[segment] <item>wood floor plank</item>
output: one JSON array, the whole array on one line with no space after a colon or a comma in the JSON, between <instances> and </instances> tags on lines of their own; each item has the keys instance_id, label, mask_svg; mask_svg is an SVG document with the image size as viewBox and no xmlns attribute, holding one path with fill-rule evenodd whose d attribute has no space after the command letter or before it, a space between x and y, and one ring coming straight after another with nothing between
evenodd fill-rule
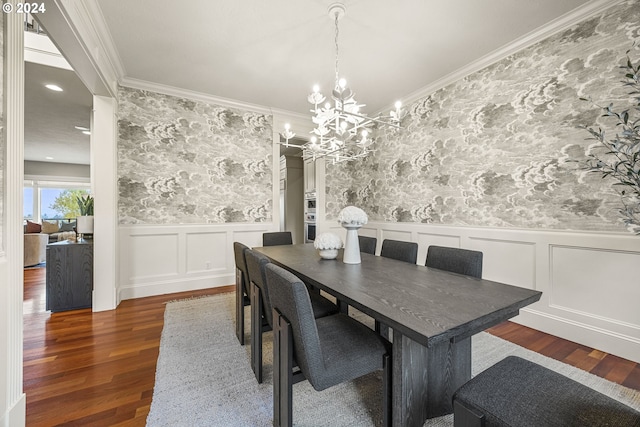
<instances>
[{"instance_id":1,"label":"wood floor plank","mask_svg":"<svg viewBox=\"0 0 640 427\"><path fill-rule=\"evenodd\" d=\"M149 297L123 301L116 310L94 313L87 309L52 314L44 311L45 268L25 270L24 316L24 391L27 396L27 426L34 427L58 425L75 426L144 426L151 404L160 339L163 326L165 305L169 301L233 291L233 286ZM490 329L490 333L562 361L579 366L595 374L640 391L640 366L635 363L510 322L505 322Z\"/></svg>"}]
</instances>

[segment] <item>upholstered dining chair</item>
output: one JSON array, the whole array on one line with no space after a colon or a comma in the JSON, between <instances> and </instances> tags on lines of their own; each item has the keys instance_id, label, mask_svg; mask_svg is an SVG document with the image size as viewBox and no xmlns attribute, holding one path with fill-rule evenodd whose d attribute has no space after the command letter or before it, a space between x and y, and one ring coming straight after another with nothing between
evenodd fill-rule
<instances>
[{"instance_id":1,"label":"upholstered dining chair","mask_svg":"<svg viewBox=\"0 0 640 427\"><path fill-rule=\"evenodd\" d=\"M267 285L265 276L266 272L265 268L270 262L269 258L258 252L249 249L245 253L248 274L251 293L251 365L258 382L262 383L263 374L262 357L262 334L267 331L271 330L273 325L272 314L272 306ZM314 318L318 318L337 313L339 308L330 301L319 294L311 293L310 296Z\"/></svg>"},{"instance_id":2,"label":"upholstered dining chair","mask_svg":"<svg viewBox=\"0 0 640 427\"><path fill-rule=\"evenodd\" d=\"M263 233L263 246L292 245L292 235L290 231L284 231L282 232L269 232Z\"/></svg>"},{"instance_id":3,"label":"upholstered dining chair","mask_svg":"<svg viewBox=\"0 0 640 427\"><path fill-rule=\"evenodd\" d=\"M239 242L234 242L234 254L236 270L236 279L235 283L236 297L236 335L241 345L245 345L244 338L245 333L244 328L244 307L250 304L250 296L246 263L245 254L249 247Z\"/></svg>"},{"instance_id":4,"label":"upholstered dining chair","mask_svg":"<svg viewBox=\"0 0 640 427\"><path fill-rule=\"evenodd\" d=\"M380 256L390 258L410 263L415 264L417 260L418 244L414 242L410 242L387 239L383 240Z\"/></svg>"},{"instance_id":5,"label":"upholstered dining chair","mask_svg":"<svg viewBox=\"0 0 640 427\"><path fill-rule=\"evenodd\" d=\"M274 426L291 426L293 413L292 408L292 384L306 378L316 391L320 391L378 370L383 369L383 423L390 426L391 414L391 350L388 342L361 323L342 313L315 319L308 290L299 278L278 266L271 263L266 265L266 281L273 309L274 333ZM294 374L294 357L297 364L297 369Z\"/></svg>"},{"instance_id":6,"label":"upholstered dining chair","mask_svg":"<svg viewBox=\"0 0 640 427\"><path fill-rule=\"evenodd\" d=\"M416 264L418 248L418 243L388 239L383 240L380 256L398 260L413 264ZM389 338L389 328L385 325L381 324L378 320L375 320L375 331L379 333L385 338Z\"/></svg>"},{"instance_id":7,"label":"upholstered dining chair","mask_svg":"<svg viewBox=\"0 0 640 427\"><path fill-rule=\"evenodd\" d=\"M436 246L432 245L428 247L426 261L426 266L429 267L448 271L478 278L482 278L483 258L483 252L451 247Z\"/></svg>"},{"instance_id":8,"label":"upholstered dining chair","mask_svg":"<svg viewBox=\"0 0 640 427\"><path fill-rule=\"evenodd\" d=\"M366 253L370 254L375 255L376 247L377 243L377 239L373 237L362 236L358 236L360 251Z\"/></svg>"}]
</instances>

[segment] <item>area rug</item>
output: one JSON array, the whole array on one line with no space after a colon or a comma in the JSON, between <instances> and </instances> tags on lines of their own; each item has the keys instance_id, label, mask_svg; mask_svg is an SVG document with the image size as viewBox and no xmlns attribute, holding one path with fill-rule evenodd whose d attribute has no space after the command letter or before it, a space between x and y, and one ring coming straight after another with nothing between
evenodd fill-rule
<instances>
[{"instance_id":1,"label":"area rug","mask_svg":"<svg viewBox=\"0 0 640 427\"><path fill-rule=\"evenodd\" d=\"M241 346L235 336L234 321L234 293L228 293L210 297L167 303L164 328L162 334L152 402L147 421L147 427L176 426L272 426L272 347L271 334L264 333L264 383L258 385L250 366L250 345ZM295 426L381 426L381 375L374 373L353 381L317 393L306 380L294 385L293 417ZM473 376L509 355L516 355L533 361L563 374L640 410L640 392L623 387L578 369L530 351L486 333L480 333L472 338L473 361L472 368ZM453 419L450 415L429 420L423 425L427 427L453 426Z\"/></svg>"}]
</instances>

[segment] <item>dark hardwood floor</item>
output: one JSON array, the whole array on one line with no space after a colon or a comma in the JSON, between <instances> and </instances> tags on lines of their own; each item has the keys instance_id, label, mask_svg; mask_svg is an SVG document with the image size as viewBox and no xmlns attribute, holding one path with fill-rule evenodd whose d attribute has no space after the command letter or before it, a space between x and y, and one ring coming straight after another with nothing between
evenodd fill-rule
<instances>
[{"instance_id":1,"label":"dark hardwood floor","mask_svg":"<svg viewBox=\"0 0 640 427\"><path fill-rule=\"evenodd\" d=\"M122 301L116 310L94 313L89 309L55 313L45 312L45 268L25 270L24 313L24 390L27 395L27 426L144 426L150 406L155 378L155 371L164 316L166 301L233 291L233 286ZM640 365L624 359L509 322L505 322L489 330L492 334L628 387L640 390Z\"/></svg>"}]
</instances>

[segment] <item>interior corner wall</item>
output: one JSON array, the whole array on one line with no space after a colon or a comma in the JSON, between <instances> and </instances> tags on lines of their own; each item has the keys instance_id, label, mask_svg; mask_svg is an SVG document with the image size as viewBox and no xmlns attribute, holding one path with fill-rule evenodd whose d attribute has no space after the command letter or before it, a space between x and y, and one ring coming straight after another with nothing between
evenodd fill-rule
<instances>
[{"instance_id":1,"label":"interior corner wall","mask_svg":"<svg viewBox=\"0 0 640 427\"><path fill-rule=\"evenodd\" d=\"M259 112L145 90L121 87L118 96L118 197L120 298L124 299L233 284L235 280L235 266L232 248L233 241L240 241L250 246L260 245L262 232L273 231L277 224L273 215L273 116Z\"/></svg>"},{"instance_id":2,"label":"interior corner wall","mask_svg":"<svg viewBox=\"0 0 640 427\"><path fill-rule=\"evenodd\" d=\"M319 224L319 229L341 232L334 219L347 204L364 208L371 220L359 233L378 237L378 251L384 238L419 242L419 264L424 264L428 245L441 245L481 250L484 254L484 278L543 291L541 301L521 311L515 321L640 363L640 312L635 304L640 298L639 281L628 276L631 266L640 265L640 237L626 232L618 212L622 203L610 181L580 169L594 145L580 125L613 127L600 116L602 110L579 98L589 96L602 105L628 106L628 97L619 82L623 78L618 67L626 60L625 53L640 36L640 2L627 0L447 86L412 104L399 132L377 131L374 155L354 164L326 165L326 215ZM640 61L638 47L630 54Z\"/></svg>"},{"instance_id":3,"label":"interior corner wall","mask_svg":"<svg viewBox=\"0 0 640 427\"><path fill-rule=\"evenodd\" d=\"M623 76L619 66L626 60L625 53L640 36L640 3L634 1L622 3L451 84L412 104L399 132L383 130L376 134L375 154L363 162L327 167L327 214L334 219L343 205L354 204L363 207L373 220L468 226L490 226L511 228L625 232L619 216L620 200L610 180L602 180L598 174L588 174L581 169L595 142L586 140L590 135L578 126L602 126L612 131L616 123L601 118L601 109L579 98L591 97L601 105L613 104L628 108L630 100L620 82ZM636 49L631 54L640 57L640 50ZM345 187L340 184L349 181L351 185Z\"/></svg>"}]
</instances>

